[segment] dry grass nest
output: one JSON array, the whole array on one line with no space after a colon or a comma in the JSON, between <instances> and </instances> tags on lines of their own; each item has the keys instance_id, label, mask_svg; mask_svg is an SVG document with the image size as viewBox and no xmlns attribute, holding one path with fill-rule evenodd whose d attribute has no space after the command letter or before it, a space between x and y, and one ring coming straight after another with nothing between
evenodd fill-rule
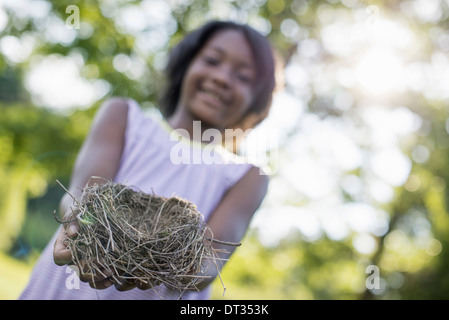
<instances>
[{"instance_id":1,"label":"dry grass nest","mask_svg":"<svg viewBox=\"0 0 449 320\"><path fill-rule=\"evenodd\" d=\"M138 191L128 186L108 181L104 184L96 184L84 187L81 198L75 201L72 216L58 221L63 224L76 220L80 227L77 238L67 239L67 243L72 252L73 262L78 265L83 261L84 268L83 273L92 274L92 277L103 274L103 268L114 274L109 278L116 284L130 283L140 281L153 287L162 284L172 290L197 289L197 285L206 276L205 259L212 259L217 267L218 253L213 248L211 242L222 242L214 239L194 204L179 197L167 198ZM232 243L223 243L230 245L239 245Z\"/></svg>"}]
</instances>

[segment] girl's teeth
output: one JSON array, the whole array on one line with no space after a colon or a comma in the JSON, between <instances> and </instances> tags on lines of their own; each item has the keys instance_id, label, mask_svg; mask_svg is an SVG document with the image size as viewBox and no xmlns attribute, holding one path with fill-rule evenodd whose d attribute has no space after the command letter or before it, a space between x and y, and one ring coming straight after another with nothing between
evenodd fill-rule
<instances>
[{"instance_id":1,"label":"girl's teeth","mask_svg":"<svg viewBox=\"0 0 449 320\"><path fill-rule=\"evenodd\" d=\"M203 92L204 92L219 100L220 102L221 100L221 98L217 95L214 93L207 90L203 90Z\"/></svg>"}]
</instances>

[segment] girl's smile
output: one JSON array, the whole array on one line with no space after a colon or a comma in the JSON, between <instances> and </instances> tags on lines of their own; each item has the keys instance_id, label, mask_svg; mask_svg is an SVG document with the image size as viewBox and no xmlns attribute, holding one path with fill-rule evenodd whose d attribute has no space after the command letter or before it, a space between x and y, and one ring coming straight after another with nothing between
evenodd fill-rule
<instances>
[{"instance_id":1,"label":"girl's smile","mask_svg":"<svg viewBox=\"0 0 449 320\"><path fill-rule=\"evenodd\" d=\"M199 93L206 104L208 104L215 108L227 107L225 106L228 105L228 103L222 94L212 89L204 88L199 88Z\"/></svg>"}]
</instances>

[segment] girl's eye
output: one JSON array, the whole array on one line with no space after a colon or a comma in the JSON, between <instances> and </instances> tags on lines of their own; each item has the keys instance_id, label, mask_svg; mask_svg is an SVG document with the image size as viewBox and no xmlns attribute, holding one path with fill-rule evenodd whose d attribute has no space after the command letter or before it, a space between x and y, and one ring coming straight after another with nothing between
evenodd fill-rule
<instances>
[{"instance_id":1,"label":"girl's eye","mask_svg":"<svg viewBox=\"0 0 449 320\"><path fill-rule=\"evenodd\" d=\"M252 81L252 77L248 75L240 73L237 76L237 77L241 82L246 83L250 83Z\"/></svg>"},{"instance_id":2,"label":"girl's eye","mask_svg":"<svg viewBox=\"0 0 449 320\"><path fill-rule=\"evenodd\" d=\"M215 66L219 64L219 60L213 57L207 56L206 56L203 58L206 63L210 65Z\"/></svg>"}]
</instances>

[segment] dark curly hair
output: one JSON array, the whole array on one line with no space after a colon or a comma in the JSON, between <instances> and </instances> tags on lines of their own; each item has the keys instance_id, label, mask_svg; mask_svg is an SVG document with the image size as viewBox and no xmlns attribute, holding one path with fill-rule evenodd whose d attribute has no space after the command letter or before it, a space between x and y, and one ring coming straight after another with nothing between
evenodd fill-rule
<instances>
[{"instance_id":1,"label":"dark curly hair","mask_svg":"<svg viewBox=\"0 0 449 320\"><path fill-rule=\"evenodd\" d=\"M255 61L257 73L257 80L254 90L254 100L247 112L236 126L245 130L254 127L264 119L267 115L271 104L273 92L275 87L275 62L272 48L267 38L251 27L245 24L241 24L231 21L218 21L214 20L207 23L198 29L186 35L181 42L176 45L170 53L166 67L165 72L167 84L159 102L162 114L167 118L175 112L181 93L182 82L191 62L207 41L215 34L220 31L228 29L237 30L241 32L245 37L252 50Z\"/></svg>"}]
</instances>

